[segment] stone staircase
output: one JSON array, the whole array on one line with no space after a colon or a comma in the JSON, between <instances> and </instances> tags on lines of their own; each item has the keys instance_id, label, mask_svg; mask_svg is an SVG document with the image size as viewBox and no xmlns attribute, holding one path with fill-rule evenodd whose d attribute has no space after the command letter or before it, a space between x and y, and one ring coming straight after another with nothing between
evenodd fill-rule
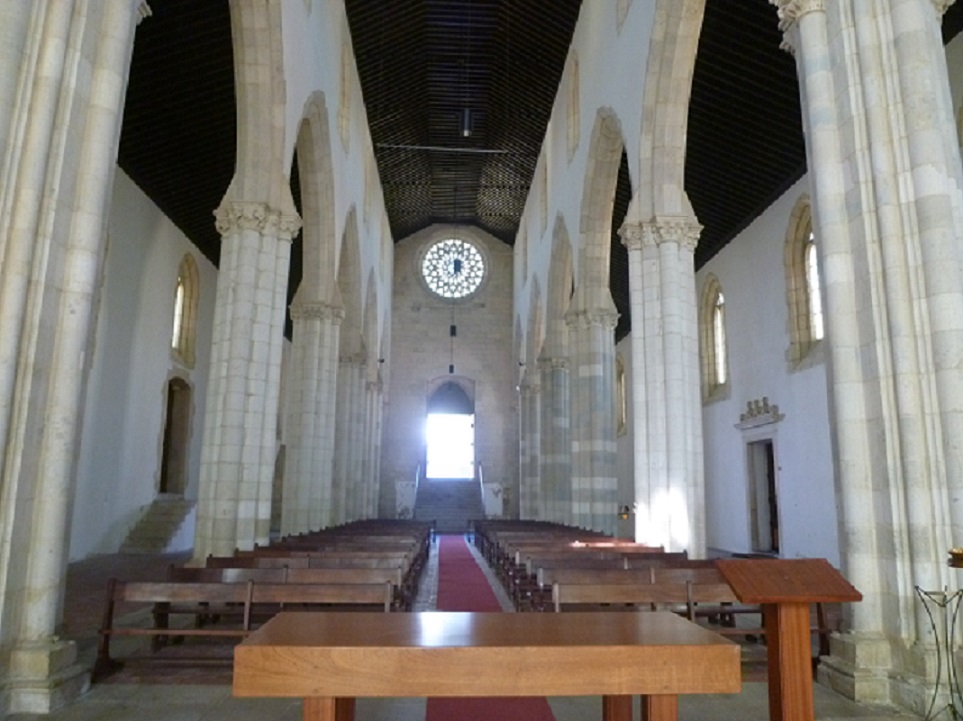
<instances>
[{"instance_id":1,"label":"stone staircase","mask_svg":"<svg viewBox=\"0 0 963 721\"><path fill-rule=\"evenodd\" d=\"M162 495L158 496L131 530L119 550L122 553L139 554L153 554L186 550L193 546L193 522L190 529L184 529L185 522L194 512L195 502L187 500L178 495Z\"/></svg>"},{"instance_id":2,"label":"stone staircase","mask_svg":"<svg viewBox=\"0 0 963 721\"><path fill-rule=\"evenodd\" d=\"M464 533L468 528L468 520L484 518L484 510L479 480L458 480L432 479L419 482L414 514L415 519L436 522L435 530L439 533Z\"/></svg>"}]
</instances>

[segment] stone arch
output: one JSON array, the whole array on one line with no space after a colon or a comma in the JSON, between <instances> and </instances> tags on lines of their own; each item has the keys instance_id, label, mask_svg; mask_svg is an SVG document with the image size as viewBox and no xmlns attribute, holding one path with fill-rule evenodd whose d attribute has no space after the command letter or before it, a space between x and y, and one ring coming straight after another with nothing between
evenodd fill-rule
<instances>
[{"instance_id":1,"label":"stone arch","mask_svg":"<svg viewBox=\"0 0 963 721\"><path fill-rule=\"evenodd\" d=\"M305 301L329 299L335 281L336 255L335 207L333 183L334 173L331 152L331 142L328 113L324 94L316 91L306 101L296 143L298 170L300 182L302 216L303 274L299 293Z\"/></svg>"},{"instance_id":2,"label":"stone arch","mask_svg":"<svg viewBox=\"0 0 963 721\"><path fill-rule=\"evenodd\" d=\"M638 220L648 220L658 216L694 217L694 213L684 190L684 181L687 123L692 80L706 0L657 0L654 28L650 45L644 89L640 149L640 184L635 211L628 214Z\"/></svg>"},{"instance_id":3,"label":"stone arch","mask_svg":"<svg viewBox=\"0 0 963 721\"><path fill-rule=\"evenodd\" d=\"M360 249L356 208L352 206L347 216L343 231L337 277L338 294L344 309L344 316L341 326L340 340L341 344L341 357L360 354L363 349L362 329L363 325L363 311Z\"/></svg>"},{"instance_id":4,"label":"stone arch","mask_svg":"<svg viewBox=\"0 0 963 721\"><path fill-rule=\"evenodd\" d=\"M574 284L574 273L571 243L564 218L558 214L553 231L552 249L546 298L546 333L543 351L550 357L557 358L568 356L568 330L565 319L572 296Z\"/></svg>"},{"instance_id":5,"label":"stone arch","mask_svg":"<svg viewBox=\"0 0 963 721\"><path fill-rule=\"evenodd\" d=\"M614 310L609 289L609 278L612 214L621 158L624 145L620 121L612 108L601 108L597 112L589 147L581 211L580 234L580 258L576 294L581 295L581 308L598 307Z\"/></svg>"},{"instance_id":6,"label":"stone arch","mask_svg":"<svg viewBox=\"0 0 963 721\"><path fill-rule=\"evenodd\" d=\"M231 3L237 118L237 139L236 172L225 198L229 200L266 203L268 208L284 215L296 215L289 184L282 181L287 177L285 163L285 127L275 119L284 116L286 101L281 3Z\"/></svg>"}]
</instances>

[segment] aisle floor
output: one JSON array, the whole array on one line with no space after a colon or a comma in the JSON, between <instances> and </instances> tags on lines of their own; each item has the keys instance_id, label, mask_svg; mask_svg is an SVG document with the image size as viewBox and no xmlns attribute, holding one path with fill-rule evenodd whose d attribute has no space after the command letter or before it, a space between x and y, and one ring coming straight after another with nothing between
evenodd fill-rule
<instances>
[{"instance_id":1,"label":"aisle floor","mask_svg":"<svg viewBox=\"0 0 963 721\"><path fill-rule=\"evenodd\" d=\"M84 697L50 715L10 714L9 721L227 721L300 721L302 704L297 700L257 699L236 699L231 696L229 669L184 670L173 673L159 672L153 675L119 676L94 684ZM77 641L81 659L92 666L107 579L113 577L132 580L162 578L171 563L183 563L187 555L153 556L117 555L100 556L72 564L68 572L64 636ZM679 721L762 721L768 718L766 682L744 679L742 693L735 695L681 696ZM890 708L870 707L854 703L818 684L815 688L816 718L820 721L840 721L844 719L873 719L877 721L912 721L919 718ZM356 721L425 721L424 699L360 699L357 706ZM597 697L559 697L548 699L557 721L584 721L601 718L601 700ZM414 610L434 610L437 587L437 555L434 551L422 580ZM512 611L509 599L482 560L482 564L504 610Z\"/></svg>"}]
</instances>

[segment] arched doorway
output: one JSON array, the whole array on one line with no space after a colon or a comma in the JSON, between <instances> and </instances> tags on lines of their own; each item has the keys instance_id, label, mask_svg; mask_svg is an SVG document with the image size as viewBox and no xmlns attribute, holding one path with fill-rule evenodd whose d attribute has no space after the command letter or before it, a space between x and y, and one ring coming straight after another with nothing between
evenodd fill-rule
<instances>
[{"instance_id":1,"label":"arched doorway","mask_svg":"<svg viewBox=\"0 0 963 721\"><path fill-rule=\"evenodd\" d=\"M189 452L190 424L192 399L191 387L184 379L174 378L169 381L167 389L167 402L159 490L161 494L183 495L187 484L187 459Z\"/></svg>"},{"instance_id":2,"label":"arched doorway","mask_svg":"<svg viewBox=\"0 0 963 721\"><path fill-rule=\"evenodd\" d=\"M475 478L474 423L474 402L460 385L453 381L447 381L439 386L428 398L426 426L426 478L433 480L462 480Z\"/></svg>"}]
</instances>

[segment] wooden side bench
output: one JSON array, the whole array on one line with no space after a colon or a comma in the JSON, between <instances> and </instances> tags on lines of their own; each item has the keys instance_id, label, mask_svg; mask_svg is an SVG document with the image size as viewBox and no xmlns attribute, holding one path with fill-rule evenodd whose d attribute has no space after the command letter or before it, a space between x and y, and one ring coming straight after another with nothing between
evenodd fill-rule
<instances>
[{"instance_id":1,"label":"wooden side bench","mask_svg":"<svg viewBox=\"0 0 963 721\"><path fill-rule=\"evenodd\" d=\"M174 638L221 638L235 640L245 637L252 631L255 619L261 620L283 609L354 609L391 611L394 589L391 583L281 583L248 581L244 583L190 582L126 582L110 579L93 677L99 678L122 665L110 656L110 640L116 636L137 636L151 638L151 651L156 652L164 641ZM142 604L150 607L154 623L148 627L118 626L115 613L119 603ZM195 623L181 627L171 627L171 616L194 616ZM212 617L238 619L231 623L208 625L198 623L196 619ZM177 658L178 662L207 663L212 659L196 656Z\"/></svg>"}]
</instances>

